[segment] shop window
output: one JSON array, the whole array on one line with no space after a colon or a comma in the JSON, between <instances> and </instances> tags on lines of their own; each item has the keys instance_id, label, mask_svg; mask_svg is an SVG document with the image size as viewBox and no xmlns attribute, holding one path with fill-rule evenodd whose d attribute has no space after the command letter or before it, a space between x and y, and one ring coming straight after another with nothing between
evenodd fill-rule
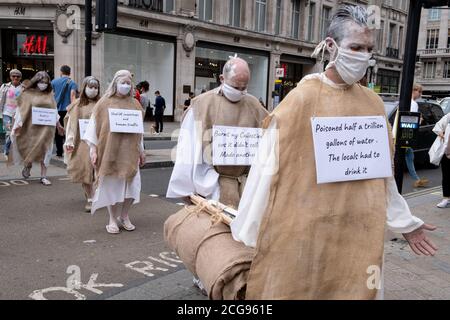
<instances>
[{"instance_id":1,"label":"shop window","mask_svg":"<svg viewBox=\"0 0 450 320\"><path fill-rule=\"evenodd\" d=\"M381 87L381 93L391 93L398 94L399 89L400 73L400 72L388 70L380 69L378 72L377 81L378 79L377 85Z\"/></svg>"},{"instance_id":2,"label":"shop window","mask_svg":"<svg viewBox=\"0 0 450 320\"><path fill-rule=\"evenodd\" d=\"M119 70L126 69L134 74L134 84L145 80L150 83L149 99L154 103L154 93L157 89L165 99L167 107L165 111L165 115L169 116L173 115L174 95L174 77L175 47L174 43L114 34L105 33L104 59L103 80L102 86L104 90L112 80L115 73ZM115 48L121 48L120 51Z\"/></svg>"},{"instance_id":3,"label":"shop window","mask_svg":"<svg viewBox=\"0 0 450 320\"><path fill-rule=\"evenodd\" d=\"M196 58L195 62L196 66L195 71L195 94L198 95L204 91L208 91L220 86L221 83L219 78L222 73L224 65L228 60L230 56L234 56L237 52L239 57L247 61L249 65L251 73L251 78L248 87L248 92L257 98L266 101L267 93L268 64L269 60L267 56L263 55L240 52L224 50L214 49L197 46L196 49Z\"/></svg>"},{"instance_id":4,"label":"shop window","mask_svg":"<svg viewBox=\"0 0 450 320\"><path fill-rule=\"evenodd\" d=\"M54 43L53 32L27 30L23 31L1 30L2 48L2 63L1 67L2 71L1 77L2 82L9 81L9 71L15 68L21 70L24 79L30 79L39 71L46 71L52 78L54 71Z\"/></svg>"}]
</instances>

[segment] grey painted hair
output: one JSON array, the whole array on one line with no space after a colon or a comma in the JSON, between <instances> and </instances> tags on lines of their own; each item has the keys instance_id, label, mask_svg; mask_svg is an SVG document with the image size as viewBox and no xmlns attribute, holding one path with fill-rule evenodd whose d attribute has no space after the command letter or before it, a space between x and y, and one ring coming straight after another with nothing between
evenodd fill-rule
<instances>
[{"instance_id":1,"label":"grey painted hair","mask_svg":"<svg viewBox=\"0 0 450 320\"><path fill-rule=\"evenodd\" d=\"M135 89L133 83L132 79L133 77L130 71L126 70L121 70L117 71L104 96L111 97L117 94L117 85L120 80L128 78L131 80L131 89L129 95L129 96L133 97Z\"/></svg>"},{"instance_id":2,"label":"grey painted hair","mask_svg":"<svg viewBox=\"0 0 450 320\"><path fill-rule=\"evenodd\" d=\"M327 32L327 37L330 37L334 39L339 46L341 42L345 37L348 31L348 26L346 25L350 22L354 22L363 27L368 27L368 14L367 10L363 7L357 5L345 4L338 7L333 17Z\"/></svg>"}]
</instances>

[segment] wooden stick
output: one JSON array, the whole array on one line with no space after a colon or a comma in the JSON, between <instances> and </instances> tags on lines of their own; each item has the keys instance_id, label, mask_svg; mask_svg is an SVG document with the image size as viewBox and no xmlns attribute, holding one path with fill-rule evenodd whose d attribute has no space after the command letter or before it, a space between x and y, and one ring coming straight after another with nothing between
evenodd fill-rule
<instances>
[{"instance_id":1,"label":"wooden stick","mask_svg":"<svg viewBox=\"0 0 450 320\"><path fill-rule=\"evenodd\" d=\"M205 199L199 196L195 195L191 195L190 198L192 202L196 205L200 205L205 206L205 210L208 214L213 215L217 214L221 217L223 222L228 225L230 225L233 219L226 214L221 209L217 208L210 203Z\"/></svg>"}]
</instances>

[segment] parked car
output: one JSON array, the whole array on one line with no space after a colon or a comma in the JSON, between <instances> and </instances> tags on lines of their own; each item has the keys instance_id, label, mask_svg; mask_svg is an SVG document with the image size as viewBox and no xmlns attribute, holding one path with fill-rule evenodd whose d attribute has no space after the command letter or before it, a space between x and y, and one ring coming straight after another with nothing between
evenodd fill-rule
<instances>
[{"instance_id":1,"label":"parked car","mask_svg":"<svg viewBox=\"0 0 450 320\"><path fill-rule=\"evenodd\" d=\"M422 122L419 129L417 143L414 147L415 165L417 166L436 167L429 163L429 157L428 152L436 138L436 134L432 131L436 123L444 116L444 112L439 104L435 100L419 99L417 102L419 106L419 111L422 115ZM385 107L385 111L391 125L393 125L398 107L398 101L384 101Z\"/></svg>"},{"instance_id":2,"label":"parked car","mask_svg":"<svg viewBox=\"0 0 450 320\"><path fill-rule=\"evenodd\" d=\"M446 97L448 98L445 98L440 101L440 105L444 113L444 114L448 114L450 111L450 97Z\"/></svg>"}]
</instances>

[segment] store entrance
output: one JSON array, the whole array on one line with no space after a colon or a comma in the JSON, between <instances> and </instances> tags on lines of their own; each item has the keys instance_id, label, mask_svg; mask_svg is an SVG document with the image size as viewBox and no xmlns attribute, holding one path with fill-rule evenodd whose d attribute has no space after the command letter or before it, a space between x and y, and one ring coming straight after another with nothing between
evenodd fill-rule
<instances>
[{"instance_id":1,"label":"store entrance","mask_svg":"<svg viewBox=\"0 0 450 320\"><path fill-rule=\"evenodd\" d=\"M54 78L54 61L53 36L53 32L23 30L1 30L1 44L2 49L1 60L1 77L2 83L9 82L9 72L13 69L17 69L21 71L23 80L30 79L39 71L45 71L49 74L51 78Z\"/></svg>"}]
</instances>

